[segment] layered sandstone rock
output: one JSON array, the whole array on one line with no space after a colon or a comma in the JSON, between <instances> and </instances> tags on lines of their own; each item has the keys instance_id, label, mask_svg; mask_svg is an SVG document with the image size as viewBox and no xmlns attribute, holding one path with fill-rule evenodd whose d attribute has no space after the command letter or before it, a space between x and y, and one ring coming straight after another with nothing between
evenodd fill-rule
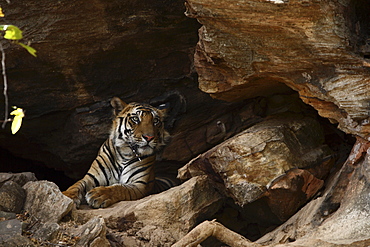
<instances>
[{"instance_id":1,"label":"layered sandstone rock","mask_svg":"<svg viewBox=\"0 0 370 247\"><path fill-rule=\"evenodd\" d=\"M297 114L273 115L268 119L249 128L197 157L179 170L179 179L185 179L205 173L216 181L221 183L225 186L228 196L232 197L239 205L244 206L266 195L271 209L281 220L285 220L294 214L296 210L310 199L323 185L322 178L326 177L334 163L333 152L324 142L324 136L318 121L311 117ZM296 168L308 169L301 170Z\"/></svg>"},{"instance_id":2,"label":"layered sandstone rock","mask_svg":"<svg viewBox=\"0 0 370 247\"><path fill-rule=\"evenodd\" d=\"M216 98L231 101L284 91L283 83L298 91L302 100L317 109L320 115L329 119L347 133L356 134L365 138L369 138L370 127L368 103L370 99L369 62L367 58L370 51L368 43L370 33L368 29L369 17L369 1L363 1L269 1L251 0L245 1L223 0L215 2L210 0L187 0L187 16L195 18L203 25L199 31L199 40L196 50L194 63L199 76L199 88Z\"/></svg>"},{"instance_id":3,"label":"layered sandstone rock","mask_svg":"<svg viewBox=\"0 0 370 247\"><path fill-rule=\"evenodd\" d=\"M258 242L264 245L279 243L283 244L275 246L312 246L316 245L321 246L366 246L370 244L369 235L369 210L370 206L369 179L369 153L364 153L360 159L355 159L355 166L352 159L349 159L339 172L333 178L322 196L310 202L295 215L282 225L270 233L261 238ZM365 148L367 142L360 139L356 144ZM355 147L352 151L357 152Z\"/></svg>"}]
</instances>

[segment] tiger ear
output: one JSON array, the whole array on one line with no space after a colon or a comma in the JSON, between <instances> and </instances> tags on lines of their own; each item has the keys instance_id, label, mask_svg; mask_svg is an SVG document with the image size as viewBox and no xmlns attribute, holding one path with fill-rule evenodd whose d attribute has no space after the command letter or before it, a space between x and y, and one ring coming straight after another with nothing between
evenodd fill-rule
<instances>
[{"instance_id":1,"label":"tiger ear","mask_svg":"<svg viewBox=\"0 0 370 247\"><path fill-rule=\"evenodd\" d=\"M169 112L169 108L168 105L164 104L159 105L158 107L156 107L161 113L163 117L166 117L168 112Z\"/></svg>"},{"instance_id":2,"label":"tiger ear","mask_svg":"<svg viewBox=\"0 0 370 247\"><path fill-rule=\"evenodd\" d=\"M111 104L114 109L114 114L117 115L127 106L127 104L119 98L118 97L114 97L114 99L113 97L110 103L111 103Z\"/></svg>"}]
</instances>

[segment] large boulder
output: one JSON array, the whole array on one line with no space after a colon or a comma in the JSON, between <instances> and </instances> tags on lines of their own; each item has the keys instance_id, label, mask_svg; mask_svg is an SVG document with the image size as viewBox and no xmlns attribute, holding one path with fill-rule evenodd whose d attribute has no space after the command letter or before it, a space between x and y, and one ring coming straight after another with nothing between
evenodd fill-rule
<instances>
[{"instance_id":1,"label":"large boulder","mask_svg":"<svg viewBox=\"0 0 370 247\"><path fill-rule=\"evenodd\" d=\"M324 144L324 136L320 124L313 118L309 116L295 115L283 115L281 116L272 116L267 120L257 124L220 144L189 162L188 164L179 171L180 178L184 179L201 174L208 174L216 181L223 183L230 197L234 198L235 202L243 206L262 197L270 187L273 188L274 181L293 168L311 168L317 166L327 159L331 159L333 153L329 147ZM321 174L321 178L325 176L330 170L330 163L327 163L326 174ZM311 184L310 179L306 179L301 186ZM318 183L316 186L315 193L324 184ZM295 210L306 201L295 205ZM291 200L289 197L281 200ZM301 191L304 195L307 191ZM292 195L293 198L297 195Z\"/></svg>"},{"instance_id":2,"label":"large boulder","mask_svg":"<svg viewBox=\"0 0 370 247\"><path fill-rule=\"evenodd\" d=\"M121 237L131 242L130 246L144 246L143 243L148 243L152 246L164 246L175 242L184 235L197 224L203 220L213 216L222 206L224 199L221 188L211 180L204 176L200 176L191 179L183 184L156 195L152 195L136 201L123 201L115 204L109 208L93 210L91 209L80 209L73 212L75 220L83 223L97 216L101 216L105 221L107 226L111 229L122 230ZM143 242L139 242L141 238Z\"/></svg>"}]
</instances>

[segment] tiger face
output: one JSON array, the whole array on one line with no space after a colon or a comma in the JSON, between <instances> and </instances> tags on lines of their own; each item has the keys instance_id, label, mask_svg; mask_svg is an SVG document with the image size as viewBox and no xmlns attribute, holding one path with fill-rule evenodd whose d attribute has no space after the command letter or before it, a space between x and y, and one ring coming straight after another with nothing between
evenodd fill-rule
<instances>
[{"instance_id":1,"label":"tiger face","mask_svg":"<svg viewBox=\"0 0 370 247\"><path fill-rule=\"evenodd\" d=\"M126 159L129 159L135 156L140 157L150 155L157 151L162 147L163 147L168 139L169 135L164 129L163 121L165 116L165 110L160 110L152 106L145 104L133 103L127 104L117 97L116 97L112 99L111 103L114 109L115 114L115 118L113 121L113 126L110 138L112 139L114 145L120 156Z\"/></svg>"}]
</instances>

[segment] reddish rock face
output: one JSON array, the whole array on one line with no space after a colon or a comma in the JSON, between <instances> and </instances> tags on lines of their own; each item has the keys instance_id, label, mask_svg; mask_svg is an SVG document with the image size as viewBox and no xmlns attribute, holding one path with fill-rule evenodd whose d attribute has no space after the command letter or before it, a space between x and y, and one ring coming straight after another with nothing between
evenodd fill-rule
<instances>
[{"instance_id":1,"label":"reddish rock face","mask_svg":"<svg viewBox=\"0 0 370 247\"><path fill-rule=\"evenodd\" d=\"M216 98L231 101L254 97L258 95L266 95L285 90L282 83L299 92L301 99L315 108L321 116L328 118L334 123L339 123L339 128L348 133L355 134L368 139L370 131L369 109L370 91L369 66L368 55L370 51L368 43L370 36L368 25L370 18L368 1L262 1L253 0L245 1L222 0L215 2L211 0L188 0L186 13L189 17L196 18L203 25L199 32L199 41L196 48L194 65L199 75L199 88Z\"/></svg>"},{"instance_id":2,"label":"reddish rock face","mask_svg":"<svg viewBox=\"0 0 370 247\"><path fill-rule=\"evenodd\" d=\"M294 169L289 171L272 184L269 188L266 194L267 202L269 206L272 211L280 220L284 221L291 217L296 211L317 193L321 189L324 184L323 180L317 178L308 171L300 169Z\"/></svg>"}]
</instances>

